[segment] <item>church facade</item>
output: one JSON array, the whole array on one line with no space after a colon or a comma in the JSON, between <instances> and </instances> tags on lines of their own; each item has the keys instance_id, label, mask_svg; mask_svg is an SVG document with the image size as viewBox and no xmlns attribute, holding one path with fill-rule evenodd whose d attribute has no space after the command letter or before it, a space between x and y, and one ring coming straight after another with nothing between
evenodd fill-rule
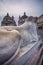
<instances>
[{"instance_id":1,"label":"church facade","mask_svg":"<svg viewBox=\"0 0 43 65\"><path fill-rule=\"evenodd\" d=\"M27 21L28 23L29 21L37 23L37 27L39 28L43 28L43 13L42 15L38 17L28 16L27 17L26 12L24 12L23 16L19 16L18 25L22 25L23 23Z\"/></svg>"}]
</instances>

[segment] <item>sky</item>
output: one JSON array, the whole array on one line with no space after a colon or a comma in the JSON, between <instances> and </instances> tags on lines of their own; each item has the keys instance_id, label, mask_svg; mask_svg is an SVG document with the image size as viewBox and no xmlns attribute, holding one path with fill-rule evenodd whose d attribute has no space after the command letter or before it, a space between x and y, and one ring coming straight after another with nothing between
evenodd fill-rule
<instances>
[{"instance_id":1,"label":"sky","mask_svg":"<svg viewBox=\"0 0 43 65\"><path fill-rule=\"evenodd\" d=\"M17 22L19 15L22 16L25 11L27 15L30 16L41 16L39 15L43 14L43 0L0 0L0 20L1 22L3 18L7 13L8 12L10 16L14 16L14 17Z\"/></svg>"}]
</instances>

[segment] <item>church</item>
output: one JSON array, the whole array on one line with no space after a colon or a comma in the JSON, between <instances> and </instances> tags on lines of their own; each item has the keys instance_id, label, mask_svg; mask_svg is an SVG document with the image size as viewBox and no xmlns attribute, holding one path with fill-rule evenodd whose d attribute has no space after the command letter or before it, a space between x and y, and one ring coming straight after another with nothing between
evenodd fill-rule
<instances>
[{"instance_id":1,"label":"church","mask_svg":"<svg viewBox=\"0 0 43 65\"><path fill-rule=\"evenodd\" d=\"M11 18L7 12L7 15L4 17L2 23L1 21L1 26L16 26L16 23L13 16Z\"/></svg>"},{"instance_id":2,"label":"church","mask_svg":"<svg viewBox=\"0 0 43 65\"><path fill-rule=\"evenodd\" d=\"M22 25L26 20L27 22L28 16L27 17L26 12L24 12L23 16L19 16L19 18L18 25Z\"/></svg>"}]
</instances>

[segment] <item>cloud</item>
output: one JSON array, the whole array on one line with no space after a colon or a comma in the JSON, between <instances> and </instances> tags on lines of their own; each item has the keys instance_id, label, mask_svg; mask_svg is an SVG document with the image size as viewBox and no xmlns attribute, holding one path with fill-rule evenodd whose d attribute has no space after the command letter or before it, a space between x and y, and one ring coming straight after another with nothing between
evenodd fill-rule
<instances>
[{"instance_id":1,"label":"cloud","mask_svg":"<svg viewBox=\"0 0 43 65\"><path fill-rule=\"evenodd\" d=\"M38 16L43 13L43 0L0 0L0 17L1 17L5 16L7 12L10 14L11 17L12 15L17 18L14 19L17 19L20 14L22 16L24 11L25 12L26 12L28 16L33 15L34 16Z\"/></svg>"},{"instance_id":2,"label":"cloud","mask_svg":"<svg viewBox=\"0 0 43 65\"><path fill-rule=\"evenodd\" d=\"M10 1L6 0L2 0L6 2L1 3L1 5L0 9L1 7L0 11L0 15L3 15L7 13L8 12L11 14L9 15L13 15L18 16L19 14L23 14L24 11L28 13L27 14L31 15L35 15L39 10L41 7L39 9L38 3L37 6L34 2L30 2L29 0L29 2L25 0L26 1L22 0L21 4L20 2L19 4L19 0L18 1L16 0L16 3L15 3L15 0L13 0L14 2L14 3L11 3L12 0L11 1L9 0ZM4 6L3 7L3 5L4 5Z\"/></svg>"}]
</instances>

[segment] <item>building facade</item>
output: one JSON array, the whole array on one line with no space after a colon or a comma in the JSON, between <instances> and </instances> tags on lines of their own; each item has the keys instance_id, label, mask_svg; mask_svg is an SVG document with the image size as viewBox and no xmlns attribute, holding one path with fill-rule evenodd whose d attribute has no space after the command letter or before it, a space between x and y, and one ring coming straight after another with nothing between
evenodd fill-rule
<instances>
[{"instance_id":1,"label":"building facade","mask_svg":"<svg viewBox=\"0 0 43 65\"><path fill-rule=\"evenodd\" d=\"M43 28L43 13L42 15L38 17L37 22L38 28Z\"/></svg>"},{"instance_id":2,"label":"building facade","mask_svg":"<svg viewBox=\"0 0 43 65\"><path fill-rule=\"evenodd\" d=\"M18 25L20 25L24 23L25 21L29 21L27 22L32 21L36 22L37 21L37 17L29 16L26 15L26 12L24 12L24 15L20 17L19 15L19 18Z\"/></svg>"}]
</instances>

